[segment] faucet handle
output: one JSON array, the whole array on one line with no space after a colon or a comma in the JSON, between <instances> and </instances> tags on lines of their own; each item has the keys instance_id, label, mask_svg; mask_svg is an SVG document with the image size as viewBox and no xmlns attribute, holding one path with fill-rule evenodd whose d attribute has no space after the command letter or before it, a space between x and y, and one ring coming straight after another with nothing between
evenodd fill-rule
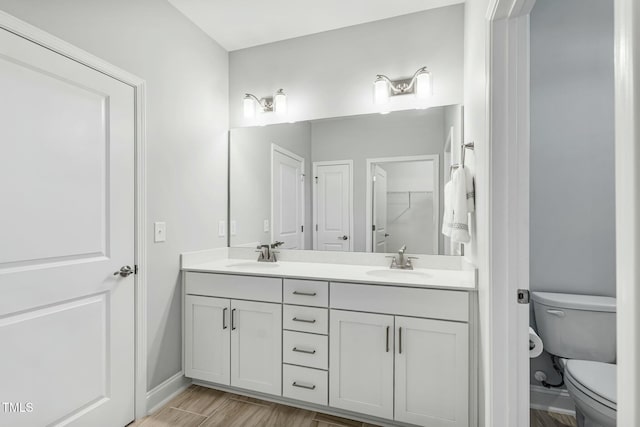
<instances>
[{"instance_id":1,"label":"faucet handle","mask_svg":"<svg viewBox=\"0 0 640 427\"><path fill-rule=\"evenodd\" d=\"M285 243L281 241L277 241L272 244L271 245L271 249L276 248L284 244Z\"/></svg>"}]
</instances>

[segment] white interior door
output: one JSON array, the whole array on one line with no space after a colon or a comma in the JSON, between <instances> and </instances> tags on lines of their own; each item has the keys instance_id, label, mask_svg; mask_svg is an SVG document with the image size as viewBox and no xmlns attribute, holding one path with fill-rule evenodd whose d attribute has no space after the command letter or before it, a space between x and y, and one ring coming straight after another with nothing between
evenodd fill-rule
<instances>
[{"instance_id":1,"label":"white interior door","mask_svg":"<svg viewBox=\"0 0 640 427\"><path fill-rule=\"evenodd\" d=\"M376 164L373 172L373 240L374 244L373 248L373 252L383 253L387 253L387 239L389 236L387 225L387 173L381 166Z\"/></svg>"},{"instance_id":2,"label":"white interior door","mask_svg":"<svg viewBox=\"0 0 640 427\"><path fill-rule=\"evenodd\" d=\"M0 395L2 401L17 405L26 412L1 411L0 424L14 426L72 425L81 426L123 426L134 419L134 276L122 277L113 272L134 263L134 155L135 143L134 88L4 30L0 30L0 218Z\"/></svg>"},{"instance_id":3,"label":"white interior door","mask_svg":"<svg viewBox=\"0 0 640 427\"><path fill-rule=\"evenodd\" d=\"M314 163L315 184L314 199L314 212L316 228L314 243L314 249L332 251L353 251L352 230L352 189L351 176L352 164L347 162L333 163Z\"/></svg>"},{"instance_id":4,"label":"white interior door","mask_svg":"<svg viewBox=\"0 0 640 427\"><path fill-rule=\"evenodd\" d=\"M304 236L303 232L304 216L304 162L303 158L274 144L272 148L272 204L273 208L272 221L272 240L284 242L282 249L304 249Z\"/></svg>"}]
</instances>

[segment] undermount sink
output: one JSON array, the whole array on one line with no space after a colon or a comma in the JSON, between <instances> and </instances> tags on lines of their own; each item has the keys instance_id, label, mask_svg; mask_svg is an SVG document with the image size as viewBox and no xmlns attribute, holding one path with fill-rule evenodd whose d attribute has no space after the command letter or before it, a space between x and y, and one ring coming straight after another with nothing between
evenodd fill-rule
<instances>
[{"instance_id":1,"label":"undermount sink","mask_svg":"<svg viewBox=\"0 0 640 427\"><path fill-rule=\"evenodd\" d=\"M372 276L382 278L389 278L396 279L404 277L411 277L417 279L430 277L430 274L424 272L412 270L390 269L378 269L374 270L366 271L366 274Z\"/></svg>"},{"instance_id":2,"label":"undermount sink","mask_svg":"<svg viewBox=\"0 0 640 427\"><path fill-rule=\"evenodd\" d=\"M248 261L243 262L239 262L233 263L226 265L227 268L246 269L270 269L275 268L280 266L276 263L266 262Z\"/></svg>"}]
</instances>

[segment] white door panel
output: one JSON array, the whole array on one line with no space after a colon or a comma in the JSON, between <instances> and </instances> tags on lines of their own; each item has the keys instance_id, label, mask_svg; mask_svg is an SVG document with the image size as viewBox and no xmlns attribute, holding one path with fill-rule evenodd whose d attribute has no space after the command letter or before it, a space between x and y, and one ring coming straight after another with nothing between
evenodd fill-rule
<instances>
[{"instance_id":1,"label":"white door panel","mask_svg":"<svg viewBox=\"0 0 640 427\"><path fill-rule=\"evenodd\" d=\"M396 316L396 344L395 381L396 386L395 399L395 420L407 423L437 427L468 427L468 393L469 388L468 365L469 356L468 345L468 325L464 323L402 317Z\"/></svg>"},{"instance_id":2,"label":"white door panel","mask_svg":"<svg viewBox=\"0 0 640 427\"><path fill-rule=\"evenodd\" d=\"M335 310L330 311L330 389L329 398L330 406L389 419L393 419L393 375L394 351L393 346L394 316Z\"/></svg>"},{"instance_id":3,"label":"white door panel","mask_svg":"<svg viewBox=\"0 0 640 427\"><path fill-rule=\"evenodd\" d=\"M351 223L352 211L352 202L351 163L336 162L335 164L314 164L315 186L314 200L316 229L314 243L314 249L318 250L341 251L348 251L353 250Z\"/></svg>"},{"instance_id":4,"label":"white door panel","mask_svg":"<svg viewBox=\"0 0 640 427\"><path fill-rule=\"evenodd\" d=\"M303 189L304 169L304 159L279 147L274 145L272 155L272 192L273 214L272 222L273 230L273 241L283 241L282 249L304 249L304 237L302 227L304 223L304 193Z\"/></svg>"},{"instance_id":5,"label":"white door panel","mask_svg":"<svg viewBox=\"0 0 640 427\"><path fill-rule=\"evenodd\" d=\"M373 220L374 228L373 232L374 252L383 253L387 253L387 237L389 237L387 225L387 172L379 165L374 165L373 200Z\"/></svg>"},{"instance_id":6,"label":"white door panel","mask_svg":"<svg viewBox=\"0 0 640 427\"><path fill-rule=\"evenodd\" d=\"M230 328L229 324L230 306L230 300L220 298L186 295L185 300L185 373L187 377L204 380L226 385L230 385Z\"/></svg>"},{"instance_id":7,"label":"white door panel","mask_svg":"<svg viewBox=\"0 0 640 427\"><path fill-rule=\"evenodd\" d=\"M279 304L232 300L231 310L231 386L238 387L270 394L281 395L282 349L282 306Z\"/></svg>"},{"instance_id":8,"label":"white door panel","mask_svg":"<svg viewBox=\"0 0 640 427\"><path fill-rule=\"evenodd\" d=\"M134 158L135 140L134 91L132 87L6 31L0 30L0 198L3 202L0 224L0 339L5 349L0 354L0 392L3 401L33 404L32 413L0 413L0 425L24 426L56 424L104 426L125 425L134 418L134 276L126 278L112 275L122 266L134 264Z\"/></svg>"}]
</instances>

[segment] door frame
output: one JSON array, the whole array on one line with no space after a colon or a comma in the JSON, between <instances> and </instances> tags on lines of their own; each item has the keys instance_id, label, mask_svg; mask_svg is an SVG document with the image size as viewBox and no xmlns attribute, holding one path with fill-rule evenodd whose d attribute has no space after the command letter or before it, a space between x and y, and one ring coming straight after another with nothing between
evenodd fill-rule
<instances>
[{"instance_id":1,"label":"door frame","mask_svg":"<svg viewBox=\"0 0 640 427\"><path fill-rule=\"evenodd\" d=\"M137 272L134 276L134 308L135 338L134 349L135 359L134 414L136 419L147 416L147 316L146 312L147 288L147 234L145 225L147 208L146 172L146 84L145 80L115 66L57 37L0 10L0 28L30 41L124 83L134 89L135 115L135 179L134 250Z\"/></svg>"},{"instance_id":2,"label":"door frame","mask_svg":"<svg viewBox=\"0 0 640 427\"><path fill-rule=\"evenodd\" d=\"M640 9L637 0L615 0L614 22L615 66L615 102L616 228L617 326L617 362L618 366L617 385L617 414L618 426L640 425L640 409L637 404L640 398L640 288L640 219L640 173L638 169L640 162L640 124L638 120L640 113Z\"/></svg>"},{"instance_id":3,"label":"door frame","mask_svg":"<svg viewBox=\"0 0 640 427\"><path fill-rule=\"evenodd\" d=\"M286 149L274 143L271 144L270 167L270 189L271 193L270 202L270 229L271 243L275 243L274 228L274 203L273 196L274 174L274 155L276 151L292 158L301 163L301 172L302 178L299 184L301 191L301 218L303 227L301 231L301 246L304 250L305 242L305 232L304 228L305 222L305 159L301 156Z\"/></svg>"},{"instance_id":4,"label":"door frame","mask_svg":"<svg viewBox=\"0 0 640 427\"><path fill-rule=\"evenodd\" d=\"M355 244L354 239L355 234L354 227L354 169L353 171L354 165L353 160L336 160L334 161L321 161L313 162L312 167L314 180L314 184L316 183L318 166L323 166L342 165L347 164L349 167L349 208L350 212L349 219L350 234L349 239L349 252L353 252ZM318 196L316 187L313 187L312 210L313 216L312 220L313 234L313 239L312 246L313 250L317 250L318 239L317 220Z\"/></svg>"},{"instance_id":5,"label":"door frame","mask_svg":"<svg viewBox=\"0 0 640 427\"><path fill-rule=\"evenodd\" d=\"M438 255L440 228L440 154L430 154L428 155L400 156L395 157L369 158L366 159L366 191L365 210L366 222L365 220L366 240L365 252L373 252L372 246L373 242L372 229L373 221L372 217L373 213L373 203L372 168L374 164L419 161L432 161L434 164L434 182L437 188L437 194L434 193L434 219L433 224L435 229L433 246L435 251L434 255Z\"/></svg>"}]
</instances>

